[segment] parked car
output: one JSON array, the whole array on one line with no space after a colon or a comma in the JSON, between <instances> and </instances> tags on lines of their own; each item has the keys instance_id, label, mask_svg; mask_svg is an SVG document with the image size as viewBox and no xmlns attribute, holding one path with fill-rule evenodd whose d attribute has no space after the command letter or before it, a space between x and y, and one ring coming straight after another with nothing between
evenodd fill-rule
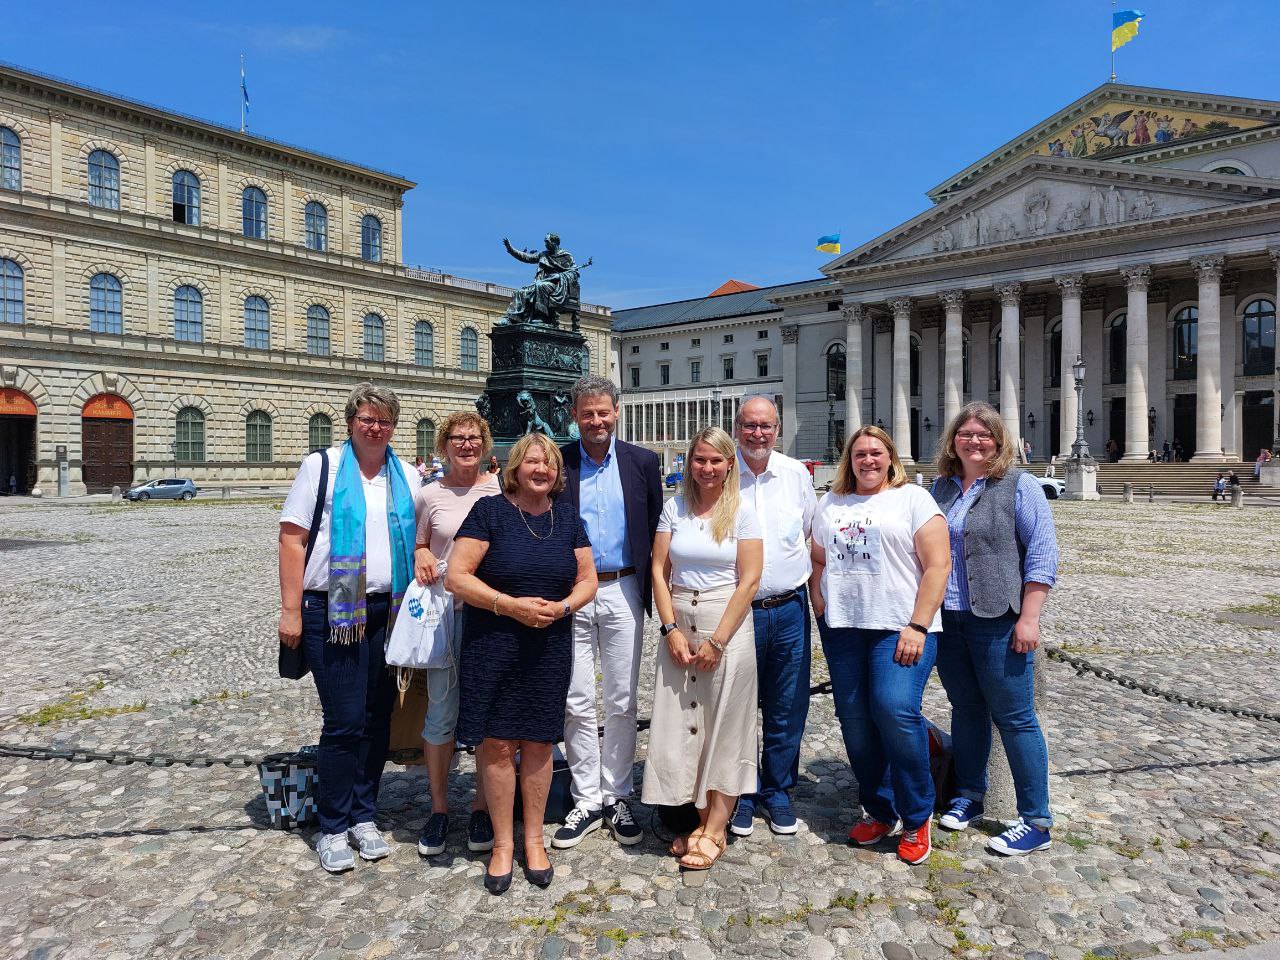
<instances>
[{"instance_id":1,"label":"parked car","mask_svg":"<svg viewBox=\"0 0 1280 960\"><path fill-rule=\"evenodd\" d=\"M665 486L670 489L675 487L683 481L683 471L676 471L668 474L665 478Z\"/></svg>"},{"instance_id":2,"label":"parked car","mask_svg":"<svg viewBox=\"0 0 1280 960\"><path fill-rule=\"evenodd\" d=\"M1037 477L1038 480L1047 499L1052 500L1058 499L1063 494L1065 486L1064 480L1056 477Z\"/></svg>"},{"instance_id":3,"label":"parked car","mask_svg":"<svg viewBox=\"0 0 1280 960\"><path fill-rule=\"evenodd\" d=\"M129 489L125 494L125 498L131 501L135 501L155 499L177 499L185 501L189 501L198 493L198 489L190 479L170 478L164 478L147 482Z\"/></svg>"}]
</instances>

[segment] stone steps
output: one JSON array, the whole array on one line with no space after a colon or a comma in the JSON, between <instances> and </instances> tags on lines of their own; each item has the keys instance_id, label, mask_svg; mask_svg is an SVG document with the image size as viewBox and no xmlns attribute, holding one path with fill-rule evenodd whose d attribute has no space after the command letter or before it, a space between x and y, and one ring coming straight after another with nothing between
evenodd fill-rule
<instances>
[{"instance_id":1,"label":"stone steps","mask_svg":"<svg viewBox=\"0 0 1280 960\"><path fill-rule=\"evenodd\" d=\"M1218 464L1189 463L1173 464L1143 462L1133 463L1098 463L1098 491L1109 496L1120 496L1125 482L1133 483L1135 496L1146 496L1150 487L1157 496L1208 497L1218 472L1235 471L1247 493L1272 492L1270 487L1260 487L1255 479L1252 462L1236 461ZM923 475L925 486L929 485L934 475L933 464L920 464L908 468L908 475L913 481L917 471ZM1047 464L1041 461L1032 463L1025 468L1038 476L1042 476ZM1065 465L1061 460L1057 466L1057 476L1065 479Z\"/></svg>"}]
</instances>

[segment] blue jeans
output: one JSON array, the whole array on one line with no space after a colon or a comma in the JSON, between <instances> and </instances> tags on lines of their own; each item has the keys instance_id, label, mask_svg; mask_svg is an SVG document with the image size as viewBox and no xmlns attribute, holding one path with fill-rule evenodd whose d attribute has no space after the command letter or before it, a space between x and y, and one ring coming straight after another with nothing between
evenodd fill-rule
<instances>
[{"instance_id":1,"label":"blue jeans","mask_svg":"<svg viewBox=\"0 0 1280 960\"><path fill-rule=\"evenodd\" d=\"M824 617L818 617L819 632L832 683L834 703L850 763L859 785L859 798L865 814L882 823L891 824L900 819L908 831L929 822L936 804L930 765L927 727L921 711L923 691L937 654L937 633L928 633L919 662L909 667L893 662L900 632L893 631L827 627Z\"/></svg>"},{"instance_id":2,"label":"blue jeans","mask_svg":"<svg viewBox=\"0 0 1280 960\"><path fill-rule=\"evenodd\" d=\"M306 591L302 600L302 639L307 663L313 673L322 708L323 720L319 743L317 804L320 829L329 834L343 833L357 823L373 821L380 781L385 763L396 684L384 661L384 647L389 611L389 594L369 594L367 601L368 618L363 639L355 644L328 643L327 595L317 591Z\"/></svg>"},{"instance_id":3,"label":"blue jeans","mask_svg":"<svg viewBox=\"0 0 1280 960\"><path fill-rule=\"evenodd\" d=\"M1018 814L1027 822L1046 829L1053 824L1049 807L1047 747L1034 708L1033 655L1016 653L1010 648L1016 616L1011 613L992 619L979 617L968 611L942 611L943 634L937 656L938 673L952 706L952 735L958 796L981 801L986 793L992 722L999 730L1014 782Z\"/></svg>"},{"instance_id":4,"label":"blue jeans","mask_svg":"<svg viewBox=\"0 0 1280 960\"><path fill-rule=\"evenodd\" d=\"M809 607L806 587L800 586L792 599L773 608L752 610L756 649L759 705L762 715L762 741L757 793L746 799L767 807L779 802L787 803L798 778L801 741L808 713L811 656Z\"/></svg>"}]
</instances>

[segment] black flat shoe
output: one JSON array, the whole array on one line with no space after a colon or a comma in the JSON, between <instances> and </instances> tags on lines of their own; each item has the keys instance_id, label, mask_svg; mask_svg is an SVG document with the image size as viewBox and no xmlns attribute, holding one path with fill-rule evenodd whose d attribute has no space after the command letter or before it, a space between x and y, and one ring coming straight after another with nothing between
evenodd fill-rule
<instances>
[{"instance_id":1,"label":"black flat shoe","mask_svg":"<svg viewBox=\"0 0 1280 960\"><path fill-rule=\"evenodd\" d=\"M526 865L523 868L525 878L532 884L541 888L547 888L552 882L554 875L554 864L544 869L533 869Z\"/></svg>"},{"instance_id":2,"label":"black flat shoe","mask_svg":"<svg viewBox=\"0 0 1280 960\"><path fill-rule=\"evenodd\" d=\"M495 895L500 895L506 892L511 886L513 875L513 871L509 871L501 875L492 875L487 872L484 875L484 886L489 893Z\"/></svg>"}]
</instances>

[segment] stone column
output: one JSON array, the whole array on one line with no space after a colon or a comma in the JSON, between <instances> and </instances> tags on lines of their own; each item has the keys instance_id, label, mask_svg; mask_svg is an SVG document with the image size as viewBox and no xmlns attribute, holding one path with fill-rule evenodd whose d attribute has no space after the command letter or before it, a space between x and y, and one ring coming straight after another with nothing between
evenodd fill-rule
<instances>
[{"instance_id":1,"label":"stone column","mask_svg":"<svg viewBox=\"0 0 1280 960\"><path fill-rule=\"evenodd\" d=\"M1127 461L1145 461L1150 448L1147 414L1149 404L1148 383L1148 289L1152 270L1147 264L1121 269L1127 288L1126 345L1126 386L1125 401L1126 423L1123 459Z\"/></svg>"},{"instance_id":2,"label":"stone column","mask_svg":"<svg viewBox=\"0 0 1280 960\"><path fill-rule=\"evenodd\" d=\"M865 316L864 306L857 303L845 304L842 310L845 325L846 403L845 418L845 437L841 438L842 442L863 424L862 411L862 323Z\"/></svg>"},{"instance_id":3,"label":"stone column","mask_svg":"<svg viewBox=\"0 0 1280 960\"><path fill-rule=\"evenodd\" d=\"M49 115L50 158L50 194L61 197L63 193L63 165L62 158L63 136L63 125L64 115L53 111Z\"/></svg>"},{"instance_id":4,"label":"stone column","mask_svg":"<svg viewBox=\"0 0 1280 960\"><path fill-rule=\"evenodd\" d=\"M1001 305L1000 392L1000 403L1001 419L1015 444L1020 444L1022 437L1019 390L1021 378L1020 361L1021 330L1020 317L1020 302L1022 287L1020 283L1007 283L997 287Z\"/></svg>"},{"instance_id":5,"label":"stone column","mask_svg":"<svg viewBox=\"0 0 1280 960\"><path fill-rule=\"evenodd\" d=\"M1240 460L1241 436L1241 415L1244 397L1236 389L1235 371L1237 366L1239 325L1236 321L1236 298L1239 276L1237 271L1224 271L1220 284L1220 317L1225 319L1220 326L1221 387L1223 410L1221 418L1222 446L1225 460L1229 462Z\"/></svg>"},{"instance_id":6,"label":"stone column","mask_svg":"<svg viewBox=\"0 0 1280 960\"><path fill-rule=\"evenodd\" d=\"M1023 435L1033 444L1032 457L1038 459L1048 460L1048 439L1049 418L1045 410L1044 395L1046 377L1044 333L1048 298L1045 293L1026 294L1022 300L1022 309L1024 332L1023 396L1022 413L1024 426Z\"/></svg>"},{"instance_id":7,"label":"stone column","mask_svg":"<svg viewBox=\"0 0 1280 960\"><path fill-rule=\"evenodd\" d=\"M146 253L146 313L147 317L146 330L147 334L153 337L160 335L160 289L158 256L153 253Z\"/></svg>"},{"instance_id":8,"label":"stone column","mask_svg":"<svg viewBox=\"0 0 1280 960\"><path fill-rule=\"evenodd\" d=\"M360 251L358 245L358 234L356 240L356 245L348 246L348 236L350 232L351 206L351 198L349 193L344 187L341 192L341 199L340 203L341 219L337 236L338 244L337 248L338 252L352 256L358 256Z\"/></svg>"},{"instance_id":9,"label":"stone column","mask_svg":"<svg viewBox=\"0 0 1280 960\"><path fill-rule=\"evenodd\" d=\"M231 276L230 268L224 265L219 265L218 269L219 279L219 317L218 334L216 340L218 344L224 346L234 344L243 345L243 336L235 338L232 331L232 309Z\"/></svg>"},{"instance_id":10,"label":"stone column","mask_svg":"<svg viewBox=\"0 0 1280 960\"><path fill-rule=\"evenodd\" d=\"M294 242L293 219L293 181L286 173L283 180L279 214L281 227L281 241L286 244Z\"/></svg>"},{"instance_id":11,"label":"stone column","mask_svg":"<svg viewBox=\"0 0 1280 960\"><path fill-rule=\"evenodd\" d=\"M1081 302L1085 284L1083 274L1079 273L1055 277L1055 282L1061 290L1062 314L1061 357L1049 359L1060 364L1060 422L1059 443L1060 457L1068 457L1076 434L1077 406L1072 365L1080 352L1081 332Z\"/></svg>"},{"instance_id":12,"label":"stone column","mask_svg":"<svg viewBox=\"0 0 1280 960\"><path fill-rule=\"evenodd\" d=\"M939 349L943 310L938 305L921 309L921 342L920 365L921 397L920 420L920 450L916 452L920 460L932 459L936 442L944 427L939 401L942 385L942 377L939 362Z\"/></svg>"},{"instance_id":13,"label":"stone column","mask_svg":"<svg viewBox=\"0 0 1280 960\"><path fill-rule=\"evenodd\" d=\"M66 241L56 238L52 243L52 323L56 326L62 326L67 324L66 309Z\"/></svg>"},{"instance_id":14,"label":"stone column","mask_svg":"<svg viewBox=\"0 0 1280 960\"><path fill-rule=\"evenodd\" d=\"M217 212L217 221L214 225L225 231L232 230L231 202L228 178L228 158L224 155L217 155L217 183L218 195L214 206ZM236 231L242 234L242 230Z\"/></svg>"},{"instance_id":15,"label":"stone column","mask_svg":"<svg viewBox=\"0 0 1280 960\"><path fill-rule=\"evenodd\" d=\"M1223 462L1221 423L1222 414L1220 284L1224 261L1223 256L1203 256L1191 260L1199 281L1196 434L1196 452L1193 458L1195 462Z\"/></svg>"},{"instance_id":16,"label":"stone column","mask_svg":"<svg viewBox=\"0 0 1280 960\"><path fill-rule=\"evenodd\" d=\"M143 208L144 213L150 215L156 215L156 183L155 176L156 154L156 139L147 136L144 140L144 182L145 194Z\"/></svg>"},{"instance_id":17,"label":"stone column","mask_svg":"<svg viewBox=\"0 0 1280 960\"><path fill-rule=\"evenodd\" d=\"M945 311L943 391L944 423L939 425L940 430L944 429L958 413L963 402L963 311L965 294L963 290L950 290L942 293L941 298Z\"/></svg>"},{"instance_id":18,"label":"stone column","mask_svg":"<svg viewBox=\"0 0 1280 960\"><path fill-rule=\"evenodd\" d=\"M1280 452L1280 365L1277 366L1274 372L1273 387L1273 406L1277 419L1273 424L1273 434L1272 443L1273 453ZM1268 250L1276 275L1276 295L1275 302L1280 308L1280 248L1272 248ZM1280 467L1280 462L1273 459L1273 463Z\"/></svg>"},{"instance_id":19,"label":"stone column","mask_svg":"<svg viewBox=\"0 0 1280 960\"><path fill-rule=\"evenodd\" d=\"M783 427L783 450L786 455L796 457L799 439L799 426L797 396L798 388L798 353L799 327L795 323L781 326L782 355L783 397L782 423Z\"/></svg>"},{"instance_id":20,"label":"stone column","mask_svg":"<svg viewBox=\"0 0 1280 960\"><path fill-rule=\"evenodd\" d=\"M1148 325L1148 408L1144 415L1148 418L1148 434L1151 447L1160 454L1164 440L1172 441L1172 423L1170 418L1168 398L1167 353L1167 318L1170 282L1166 279L1156 279L1149 284L1147 296ZM1150 417L1150 411L1153 407L1157 411L1153 429Z\"/></svg>"},{"instance_id":21,"label":"stone column","mask_svg":"<svg viewBox=\"0 0 1280 960\"><path fill-rule=\"evenodd\" d=\"M393 208L393 219L395 248L392 261L398 264L404 264L404 259L402 242L403 230L403 208L404 204L403 195L396 199Z\"/></svg>"},{"instance_id":22,"label":"stone column","mask_svg":"<svg viewBox=\"0 0 1280 960\"><path fill-rule=\"evenodd\" d=\"M273 324L274 329L282 329L283 337L281 348L286 351L299 350L305 351L305 342L301 343L295 342L298 332L298 321L294 314L295 306L295 281L292 275L286 274L284 278L284 289L283 306L284 318L282 324ZM273 330L273 340L277 337Z\"/></svg>"},{"instance_id":23,"label":"stone column","mask_svg":"<svg viewBox=\"0 0 1280 960\"><path fill-rule=\"evenodd\" d=\"M888 301L893 313L892 427L891 433L901 461L905 464L914 462L910 432L910 330L911 298L899 297Z\"/></svg>"}]
</instances>

